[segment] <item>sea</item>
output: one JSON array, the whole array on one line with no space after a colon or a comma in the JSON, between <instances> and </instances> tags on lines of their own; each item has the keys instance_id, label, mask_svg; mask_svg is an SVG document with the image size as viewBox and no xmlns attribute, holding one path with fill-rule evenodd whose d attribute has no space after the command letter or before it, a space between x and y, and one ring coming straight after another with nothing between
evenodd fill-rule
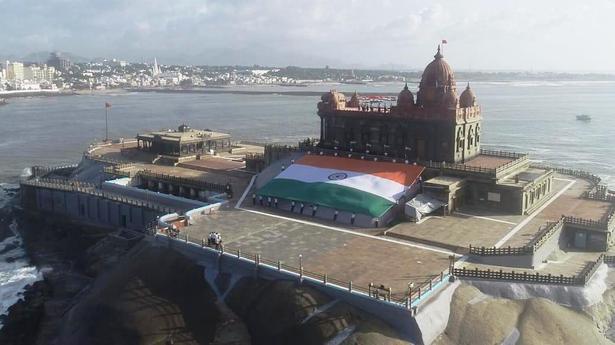
<instances>
[{"instance_id":1,"label":"sea","mask_svg":"<svg viewBox=\"0 0 615 345\"><path fill-rule=\"evenodd\" d=\"M228 89L235 91L262 91L262 94L223 93L168 93L109 91L66 96L18 98L9 99L9 104L0 107L0 208L15 194L20 174L28 167L34 165L57 165L78 162L90 143L103 139L105 135L105 101L112 105L108 113L109 136L113 138L134 138L137 133L176 127L183 123L195 128L206 128L230 133L234 139L261 142L295 143L301 139L319 136L319 120L315 112L320 93L334 89L347 93L398 93L404 86L400 83L371 83L364 85L334 84L316 84L305 87L255 86L236 86ZM476 82L471 84L483 113L483 148L530 153L533 160L555 166L563 166L590 171L600 176L611 189L615 189L615 81L522 81ZM8 307L20 298L25 286L41 278L40 270L30 264L22 248L17 223L12 223L14 235L0 241L0 315L6 313ZM580 113L592 116L589 122L575 120ZM309 95L287 95L288 91L315 94ZM466 82L459 82L458 89L463 90Z\"/></svg>"}]
</instances>

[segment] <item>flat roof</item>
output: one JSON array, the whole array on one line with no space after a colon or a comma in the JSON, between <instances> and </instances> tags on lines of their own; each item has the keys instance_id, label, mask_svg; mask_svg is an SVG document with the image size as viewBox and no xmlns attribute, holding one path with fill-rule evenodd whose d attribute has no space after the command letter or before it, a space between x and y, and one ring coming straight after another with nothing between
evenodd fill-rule
<instances>
[{"instance_id":1,"label":"flat roof","mask_svg":"<svg viewBox=\"0 0 615 345\"><path fill-rule=\"evenodd\" d=\"M463 179L461 178L449 176L438 176L425 181L426 183L440 185L449 186L463 181Z\"/></svg>"},{"instance_id":2,"label":"flat roof","mask_svg":"<svg viewBox=\"0 0 615 345\"><path fill-rule=\"evenodd\" d=\"M463 163L463 165L473 167L480 167L490 169L495 169L506 164L515 160L515 158L494 156L492 155L479 154L479 155Z\"/></svg>"},{"instance_id":3,"label":"flat roof","mask_svg":"<svg viewBox=\"0 0 615 345\"><path fill-rule=\"evenodd\" d=\"M156 131L148 133L138 135L137 138L142 139L152 139L155 137L159 137L163 140L168 141L175 141L186 142L190 141L213 140L231 138L230 134L219 132L212 131L208 130L201 130L191 129L183 132L169 129L169 130Z\"/></svg>"}]
</instances>

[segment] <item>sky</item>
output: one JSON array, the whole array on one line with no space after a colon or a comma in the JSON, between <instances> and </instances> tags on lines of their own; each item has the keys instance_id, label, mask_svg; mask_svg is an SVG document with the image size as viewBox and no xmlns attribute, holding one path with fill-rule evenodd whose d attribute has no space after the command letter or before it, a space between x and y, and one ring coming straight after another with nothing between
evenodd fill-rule
<instances>
[{"instance_id":1,"label":"sky","mask_svg":"<svg viewBox=\"0 0 615 345\"><path fill-rule=\"evenodd\" d=\"M460 1L368 0L220 0L0 0L0 56L22 56L41 51L62 51L90 58L100 57L121 59L135 62L150 61L155 57L163 64L186 64L295 66L401 69L421 69L431 60L438 43L444 38L449 42L444 47L444 56L457 70L526 70L530 71L615 72L615 0L466 0Z\"/></svg>"}]
</instances>

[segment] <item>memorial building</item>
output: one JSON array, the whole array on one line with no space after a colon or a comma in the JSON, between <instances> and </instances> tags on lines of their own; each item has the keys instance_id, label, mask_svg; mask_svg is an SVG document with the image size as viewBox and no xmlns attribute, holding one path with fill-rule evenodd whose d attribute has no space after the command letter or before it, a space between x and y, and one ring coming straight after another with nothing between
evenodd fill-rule
<instances>
[{"instance_id":1,"label":"memorial building","mask_svg":"<svg viewBox=\"0 0 615 345\"><path fill-rule=\"evenodd\" d=\"M530 167L529 156L522 154L481 149L482 121L481 110L474 92L468 83L463 91L458 96L454 72L438 48L433 60L425 67L416 95L405 85L399 94L395 105L374 106L361 100L357 92L347 101L344 95L333 90L323 95L318 105L318 115L320 119L320 148L338 152L374 156L419 164L427 167L422 176L424 191L444 202L448 211L464 206L481 207L517 214L527 214L539 207L551 192L553 172Z\"/></svg>"},{"instance_id":2,"label":"memorial building","mask_svg":"<svg viewBox=\"0 0 615 345\"><path fill-rule=\"evenodd\" d=\"M343 218L342 211L354 216L361 214L366 217L368 226L387 224L402 213L406 202L420 206L420 202L442 205L443 215L460 208L483 208L507 214L530 214L546 202L553 189L553 170L531 167L528 154L481 149L482 117L476 96L468 83L459 96L454 73L439 49L425 69L415 94L406 84L400 92L395 103L376 106L356 93L348 101L345 95L334 90L324 94L317 106L320 123L320 137L315 146L302 148L306 155L319 158L296 158L295 163L268 182L264 182L258 192L260 198L285 201L287 205L306 204L314 208L313 216L328 217L334 213L336 222Z\"/></svg>"}]
</instances>

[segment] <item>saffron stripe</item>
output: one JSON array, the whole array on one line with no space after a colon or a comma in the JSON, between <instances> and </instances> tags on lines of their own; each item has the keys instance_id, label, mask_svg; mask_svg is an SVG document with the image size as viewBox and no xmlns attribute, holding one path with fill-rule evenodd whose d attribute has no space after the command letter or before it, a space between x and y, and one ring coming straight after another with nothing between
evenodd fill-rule
<instances>
[{"instance_id":1,"label":"saffron stripe","mask_svg":"<svg viewBox=\"0 0 615 345\"><path fill-rule=\"evenodd\" d=\"M351 171L373 175L388 179L407 186L412 185L425 168L419 165L411 165L399 163L385 162L377 162L366 160L362 160L340 157L309 155L305 155L296 162L305 165L336 170L344 170Z\"/></svg>"}]
</instances>

